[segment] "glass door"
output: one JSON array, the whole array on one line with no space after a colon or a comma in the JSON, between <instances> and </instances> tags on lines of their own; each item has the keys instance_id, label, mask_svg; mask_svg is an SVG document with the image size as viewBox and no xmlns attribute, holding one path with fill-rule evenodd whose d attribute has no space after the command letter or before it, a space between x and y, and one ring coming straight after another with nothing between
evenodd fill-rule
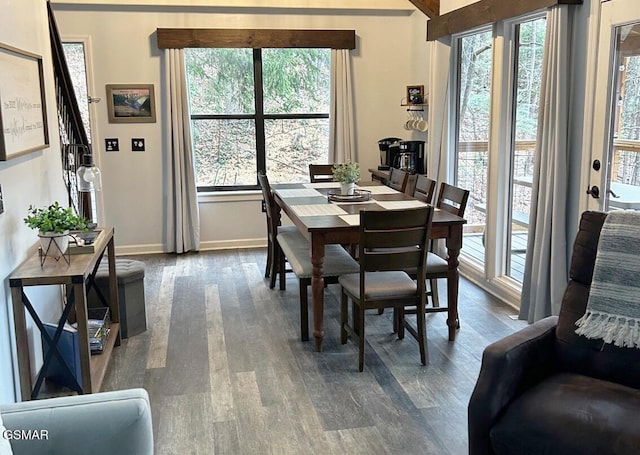
<instances>
[{"instance_id":1,"label":"glass door","mask_svg":"<svg viewBox=\"0 0 640 455\"><path fill-rule=\"evenodd\" d=\"M590 192L588 207L594 210L640 210L640 11L635 0L618 0L602 4L602 12L599 40L598 67L594 115L593 152L589 163L591 167Z\"/></svg>"}]
</instances>

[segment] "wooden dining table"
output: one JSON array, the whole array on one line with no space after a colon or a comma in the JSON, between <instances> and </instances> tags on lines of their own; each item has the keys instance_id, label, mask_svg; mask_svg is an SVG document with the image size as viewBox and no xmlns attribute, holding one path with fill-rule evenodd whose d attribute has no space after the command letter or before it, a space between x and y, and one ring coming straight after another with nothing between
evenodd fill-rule
<instances>
[{"instance_id":1,"label":"wooden dining table","mask_svg":"<svg viewBox=\"0 0 640 455\"><path fill-rule=\"evenodd\" d=\"M371 191L371 200L366 202L348 203L337 203L329 201L328 195L333 192L338 192L338 183L292 184L278 184L273 186L276 203L287 216L310 241L310 252L313 269L311 282L312 292L313 332L316 351L321 352L323 339L324 290L323 265L325 244L357 244L359 240L359 211L364 210L390 210L414 207L424 203L376 182L361 183L357 185L362 189ZM459 284L458 259L462 244L464 219L448 212L436 209L433 216L431 234L431 239L445 239L449 272L447 279L448 324L449 340L454 341L458 326L458 294Z\"/></svg>"}]
</instances>

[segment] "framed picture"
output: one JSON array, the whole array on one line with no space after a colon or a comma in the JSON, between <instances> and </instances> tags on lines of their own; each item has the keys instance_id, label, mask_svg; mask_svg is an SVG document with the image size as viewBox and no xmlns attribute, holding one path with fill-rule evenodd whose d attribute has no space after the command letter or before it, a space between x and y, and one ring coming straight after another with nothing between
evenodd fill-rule
<instances>
[{"instance_id":1,"label":"framed picture","mask_svg":"<svg viewBox=\"0 0 640 455\"><path fill-rule=\"evenodd\" d=\"M413 85L406 87L406 96L407 104L424 104L424 85Z\"/></svg>"},{"instance_id":2,"label":"framed picture","mask_svg":"<svg viewBox=\"0 0 640 455\"><path fill-rule=\"evenodd\" d=\"M107 84L106 89L109 123L156 123L156 118L154 92L154 88L153 84Z\"/></svg>"},{"instance_id":3,"label":"framed picture","mask_svg":"<svg viewBox=\"0 0 640 455\"><path fill-rule=\"evenodd\" d=\"M15 157L43 149L49 146L43 73L42 57L4 44L0 43L0 161L5 161Z\"/></svg>"}]
</instances>

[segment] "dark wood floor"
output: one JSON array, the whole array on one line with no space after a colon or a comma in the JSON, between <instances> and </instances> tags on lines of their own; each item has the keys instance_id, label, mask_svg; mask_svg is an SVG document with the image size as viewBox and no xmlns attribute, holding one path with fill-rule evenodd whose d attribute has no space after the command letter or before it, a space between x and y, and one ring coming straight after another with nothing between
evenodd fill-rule
<instances>
[{"instance_id":1,"label":"dark wood floor","mask_svg":"<svg viewBox=\"0 0 640 455\"><path fill-rule=\"evenodd\" d=\"M146 262L145 284L148 331L126 340L114 352L103 390L144 387L150 394L157 454L463 454L467 453L467 404L476 380L484 346L524 326L524 322L512 320L513 311L465 280L461 281L460 300L461 327L455 342L447 341L446 312L428 315L428 366L420 365L418 346L410 336L399 342L391 332L391 312L367 314L367 341L364 373L357 372L357 348L354 342L339 344L339 286L328 286L325 301L325 351L320 353L313 352L313 342L300 342L297 282L293 275L288 278L287 291L270 290L263 276L265 255L263 248L182 255L152 255L135 257ZM446 303L444 282L440 285L442 303Z\"/></svg>"}]
</instances>

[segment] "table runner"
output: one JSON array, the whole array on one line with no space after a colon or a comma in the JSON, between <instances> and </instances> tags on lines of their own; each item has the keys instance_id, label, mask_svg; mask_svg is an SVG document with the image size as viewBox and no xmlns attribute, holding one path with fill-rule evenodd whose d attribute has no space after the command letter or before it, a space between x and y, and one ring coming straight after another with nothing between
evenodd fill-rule
<instances>
[{"instance_id":1,"label":"table runner","mask_svg":"<svg viewBox=\"0 0 640 455\"><path fill-rule=\"evenodd\" d=\"M313 204L309 205L294 205L290 207L299 217L310 216L335 215L344 215L348 213L338 206L333 204Z\"/></svg>"},{"instance_id":2,"label":"table runner","mask_svg":"<svg viewBox=\"0 0 640 455\"><path fill-rule=\"evenodd\" d=\"M301 188L303 189L297 188L299 189L279 189L275 191L283 198L308 197L324 197L323 194L311 188Z\"/></svg>"},{"instance_id":3,"label":"table runner","mask_svg":"<svg viewBox=\"0 0 640 455\"><path fill-rule=\"evenodd\" d=\"M402 200L400 201L376 201L378 205L382 207L387 210L405 209L423 207L428 204L418 200Z\"/></svg>"},{"instance_id":4,"label":"table runner","mask_svg":"<svg viewBox=\"0 0 640 455\"><path fill-rule=\"evenodd\" d=\"M630 211L613 211L608 214L602 228L597 250L591 287L585 315L576 322L576 333L591 339L601 339L606 343L612 343L616 346L640 348L640 212Z\"/></svg>"}]
</instances>

